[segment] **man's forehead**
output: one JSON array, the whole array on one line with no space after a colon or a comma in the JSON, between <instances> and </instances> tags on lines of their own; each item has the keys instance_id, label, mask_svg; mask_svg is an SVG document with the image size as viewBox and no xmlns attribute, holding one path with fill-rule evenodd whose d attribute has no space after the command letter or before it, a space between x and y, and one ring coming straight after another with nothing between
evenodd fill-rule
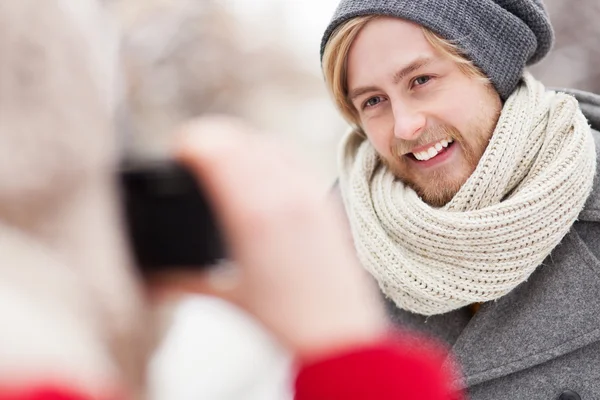
<instances>
[{"instance_id":1,"label":"man's forehead","mask_svg":"<svg viewBox=\"0 0 600 400\"><path fill-rule=\"evenodd\" d=\"M426 44L427 41L424 35L422 26L407 20L393 17L377 17L367 22L362 28L354 40L351 48L372 47L376 43L390 47L407 48Z\"/></svg>"},{"instance_id":2,"label":"man's forehead","mask_svg":"<svg viewBox=\"0 0 600 400\"><path fill-rule=\"evenodd\" d=\"M401 71L414 64L420 66L433 63L439 60L440 56L426 38L421 27L413 23L396 18L378 18L368 22L359 33L352 44L348 55L347 74L349 86L360 85L362 81L370 81L379 76L386 76L390 79L394 79L394 75L404 75L406 71Z\"/></svg>"}]
</instances>

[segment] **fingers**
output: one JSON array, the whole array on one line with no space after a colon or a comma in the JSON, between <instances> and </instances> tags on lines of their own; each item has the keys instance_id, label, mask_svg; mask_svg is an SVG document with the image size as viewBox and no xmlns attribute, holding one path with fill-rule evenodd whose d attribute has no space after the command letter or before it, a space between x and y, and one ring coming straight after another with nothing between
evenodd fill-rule
<instances>
[{"instance_id":1,"label":"fingers","mask_svg":"<svg viewBox=\"0 0 600 400\"><path fill-rule=\"evenodd\" d=\"M220 221L228 227L232 225L229 221L234 218L229 211L234 210L238 199L234 196L241 191L238 185L246 185L244 178L247 171L244 171L243 149L248 148L250 140L248 129L237 124L232 119L218 118L209 118L196 120L184 127L176 148L177 155L196 175L209 198Z\"/></svg>"},{"instance_id":2,"label":"fingers","mask_svg":"<svg viewBox=\"0 0 600 400\"><path fill-rule=\"evenodd\" d=\"M302 168L300 162L287 152L283 146L272 142L233 119L211 117L198 120L184 128L178 147L178 155L196 174L207 193L227 238L232 251L236 252L250 242L252 233L257 233L271 221L276 221L275 215L282 209L305 209L308 203L322 203L322 198L314 183Z\"/></svg>"},{"instance_id":3,"label":"fingers","mask_svg":"<svg viewBox=\"0 0 600 400\"><path fill-rule=\"evenodd\" d=\"M374 288L366 282L348 242L343 237L337 214L332 205L325 201L317 183L302 164L282 146L268 141L233 120L225 119L203 118L186 127L178 144L178 155L194 172L207 193L223 229L230 255L240 268L234 268L239 274L238 286L229 292L234 297L233 301L263 322L281 341L296 351L306 355L320 352L330 347L367 340L379 334L383 329L385 319L374 294ZM228 298L225 291L203 274L203 292Z\"/></svg>"}]
</instances>

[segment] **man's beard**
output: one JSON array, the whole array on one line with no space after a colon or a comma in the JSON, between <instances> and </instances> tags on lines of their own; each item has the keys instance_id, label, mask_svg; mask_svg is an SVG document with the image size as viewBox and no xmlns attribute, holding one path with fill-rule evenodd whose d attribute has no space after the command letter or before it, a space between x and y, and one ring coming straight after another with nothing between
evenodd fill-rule
<instances>
[{"instance_id":1,"label":"man's beard","mask_svg":"<svg viewBox=\"0 0 600 400\"><path fill-rule=\"evenodd\" d=\"M397 140L392 144L391 152L393 156L393 160L387 160L380 156L383 163L392 173L406 185L413 189L422 199L426 203L434 207L441 207L450 202L477 167L479 161L486 149L493 132L494 123L491 128L486 128L483 122L473 127L474 131L470 133L471 142L467 141L463 135L455 127L448 125L438 125L428 129L415 141ZM412 156L406 154L416 147L439 141L446 138L454 139L452 146L461 146L453 150L462 152L459 172L453 166L446 166L434 169L425 173L415 168L407 158ZM489 132L480 133L484 128Z\"/></svg>"}]
</instances>

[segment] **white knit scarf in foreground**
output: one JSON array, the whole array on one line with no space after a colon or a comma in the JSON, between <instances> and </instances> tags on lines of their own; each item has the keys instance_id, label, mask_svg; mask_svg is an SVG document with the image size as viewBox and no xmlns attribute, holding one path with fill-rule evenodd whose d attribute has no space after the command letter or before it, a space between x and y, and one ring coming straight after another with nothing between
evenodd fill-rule
<instances>
[{"instance_id":1,"label":"white knit scarf in foreground","mask_svg":"<svg viewBox=\"0 0 600 400\"><path fill-rule=\"evenodd\" d=\"M520 86L506 102L492 138L475 171L452 200L443 208L433 208L422 201L415 192L396 179L382 164L370 143L353 131L345 138L340 153L340 185L358 255L363 265L377 280L384 293L402 309L425 315L444 313L472 303L493 300L505 295L529 277L567 233L582 209L592 187L596 164L595 146L589 126L574 97L545 90L542 84L526 74Z\"/></svg>"}]
</instances>

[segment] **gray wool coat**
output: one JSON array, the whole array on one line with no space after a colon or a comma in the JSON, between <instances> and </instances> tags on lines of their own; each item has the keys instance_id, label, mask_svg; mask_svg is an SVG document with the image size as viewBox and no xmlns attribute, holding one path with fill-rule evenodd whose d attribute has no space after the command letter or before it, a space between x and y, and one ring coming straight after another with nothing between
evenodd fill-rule
<instances>
[{"instance_id":1,"label":"gray wool coat","mask_svg":"<svg viewBox=\"0 0 600 400\"><path fill-rule=\"evenodd\" d=\"M471 400L555 400L600 399L600 180L597 174L592 193L578 219L568 234L528 280L500 299L483 304L474 317L468 307L428 318L399 309L391 302L387 302L390 318L398 325L435 336L448 344L462 369L464 380L458 384L466 390ZM581 107L593 128L597 154L600 155L600 96L569 90L580 101Z\"/></svg>"}]
</instances>

